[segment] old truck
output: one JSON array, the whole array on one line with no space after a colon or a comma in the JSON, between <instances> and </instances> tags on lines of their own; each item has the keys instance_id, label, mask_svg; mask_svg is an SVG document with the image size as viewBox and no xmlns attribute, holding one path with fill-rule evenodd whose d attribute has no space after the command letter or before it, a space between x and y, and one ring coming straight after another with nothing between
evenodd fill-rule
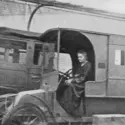
<instances>
[{"instance_id":1,"label":"old truck","mask_svg":"<svg viewBox=\"0 0 125 125\"><path fill-rule=\"evenodd\" d=\"M9 62L0 61L1 66L0 71L2 72L0 76L2 79L0 83L5 87L11 86L14 90L22 92L11 94L5 98L6 109L3 116L2 121L2 125L30 125L53 124L91 124L92 120L91 118L93 114L125 114L125 83L125 35L124 31L125 25L124 18L116 16L103 13L101 16L99 13L92 13L79 10L73 10L70 16L66 15L67 14L61 16L68 22L64 25L60 20L60 15L56 15L55 18L56 21L60 21L60 27L56 28L51 28L40 34L27 31L21 31L12 29L4 28L0 28L0 40L1 54L0 58L11 62ZM85 84L85 96L86 94L85 103L86 112L85 116L78 118L72 116L65 111L58 102L57 98L58 92L56 91L59 83L65 78L67 78L75 72L78 61L77 58L77 50L84 49L87 53L89 62L91 62L92 66L92 70L89 79ZM88 24L88 30L85 30L86 26L82 24ZM5 78L8 79L8 82L4 82ZM71 11L70 6L65 10L70 9L70 13ZM90 23L93 21L97 22L94 24ZM89 29L92 27L93 31ZM110 21L110 27L108 24ZM76 20L76 16L77 18L77 23Z\"/></svg>"}]
</instances>

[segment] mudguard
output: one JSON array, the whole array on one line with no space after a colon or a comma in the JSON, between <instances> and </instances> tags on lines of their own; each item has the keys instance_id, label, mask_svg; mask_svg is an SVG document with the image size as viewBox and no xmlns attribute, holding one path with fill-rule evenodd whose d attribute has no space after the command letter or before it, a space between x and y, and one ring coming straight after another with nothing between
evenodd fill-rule
<instances>
[{"instance_id":1,"label":"mudguard","mask_svg":"<svg viewBox=\"0 0 125 125\"><path fill-rule=\"evenodd\" d=\"M45 90L40 89L38 90L34 90L21 92L17 94L13 103L8 109L5 115L6 117L6 114L11 114L11 111L12 113L15 108L16 110L18 106L19 107L23 105L23 106L26 105L33 105L39 108L41 111L42 112L47 116L45 117L51 117L53 122L56 123L56 121L53 114L52 110L48 104L47 100L45 100L45 94L46 94Z\"/></svg>"},{"instance_id":2,"label":"mudguard","mask_svg":"<svg viewBox=\"0 0 125 125\"><path fill-rule=\"evenodd\" d=\"M27 103L36 104L34 105L40 106L41 105L40 102L41 104L40 99L42 100L43 98L43 94L44 96L45 91L41 89L38 90L34 90L28 91L19 92L15 98L15 100L13 104L13 107L15 107L15 106Z\"/></svg>"}]
</instances>

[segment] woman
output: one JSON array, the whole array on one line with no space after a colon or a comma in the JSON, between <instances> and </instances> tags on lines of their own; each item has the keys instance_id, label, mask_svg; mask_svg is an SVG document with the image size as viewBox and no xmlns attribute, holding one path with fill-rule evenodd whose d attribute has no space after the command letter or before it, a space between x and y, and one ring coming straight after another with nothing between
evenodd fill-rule
<instances>
[{"instance_id":1,"label":"woman","mask_svg":"<svg viewBox=\"0 0 125 125\"><path fill-rule=\"evenodd\" d=\"M60 83L63 85L59 85L58 89L57 90L57 94L60 94L58 95L57 95L57 99L62 107L66 110L65 111L71 115L76 117L76 116L80 117L84 115L85 113L85 83L88 79L88 76L91 68L91 64L87 61L87 53L85 51L81 50L77 52L78 60L80 64L79 65L73 78L66 80L65 79L65 83Z\"/></svg>"}]
</instances>

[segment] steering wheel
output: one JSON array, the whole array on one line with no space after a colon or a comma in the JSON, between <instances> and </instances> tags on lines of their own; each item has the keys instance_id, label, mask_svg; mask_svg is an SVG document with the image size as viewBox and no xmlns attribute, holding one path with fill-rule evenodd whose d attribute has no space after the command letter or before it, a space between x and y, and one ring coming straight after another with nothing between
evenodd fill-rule
<instances>
[{"instance_id":1,"label":"steering wheel","mask_svg":"<svg viewBox=\"0 0 125 125\"><path fill-rule=\"evenodd\" d=\"M69 70L64 73L64 72L59 71L59 76L60 74L59 79L59 83L70 78L72 78L72 69L69 69Z\"/></svg>"}]
</instances>

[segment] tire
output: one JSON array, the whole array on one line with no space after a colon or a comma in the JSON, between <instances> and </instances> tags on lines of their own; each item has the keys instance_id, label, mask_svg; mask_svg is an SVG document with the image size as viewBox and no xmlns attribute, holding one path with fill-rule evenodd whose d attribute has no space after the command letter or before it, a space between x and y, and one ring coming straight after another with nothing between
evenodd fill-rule
<instances>
[{"instance_id":1,"label":"tire","mask_svg":"<svg viewBox=\"0 0 125 125\"><path fill-rule=\"evenodd\" d=\"M4 115L3 119L2 120L2 124L0 125L29 125L29 124L27 120L26 122L25 120L28 116L28 119L32 117L32 119L31 119L32 121L28 121L30 122L32 122L34 119L39 119L38 121L34 121L34 124L31 125L35 125L40 124L43 122L44 124L47 123L47 119L44 112L40 111L42 110L36 106L32 104L24 104L26 105L22 105L18 106L18 105L11 110L11 111ZM24 113L28 113L24 115L23 112L22 113L22 117L20 113L21 113L21 111L24 111ZM27 115L32 115L30 116ZM18 118L17 120L15 119Z\"/></svg>"}]
</instances>

